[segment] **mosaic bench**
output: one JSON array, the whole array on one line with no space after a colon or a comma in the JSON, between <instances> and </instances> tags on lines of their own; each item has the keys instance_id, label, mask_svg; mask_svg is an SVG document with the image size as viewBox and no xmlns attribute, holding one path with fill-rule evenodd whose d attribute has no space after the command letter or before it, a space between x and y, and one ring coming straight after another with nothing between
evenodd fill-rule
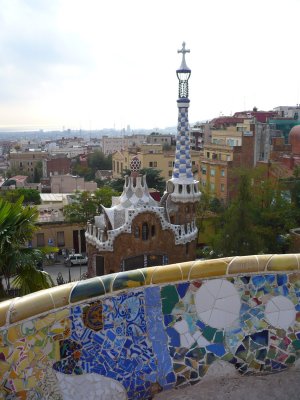
<instances>
[{"instance_id":1,"label":"mosaic bench","mask_svg":"<svg viewBox=\"0 0 300 400\"><path fill-rule=\"evenodd\" d=\"M190 262L118 273L64 285L0 303L0 399L73 399L116 399L149 399L161 391L199 383L212 364L220 362L232 365L239 374L274 373L293 367L299 358L300 350L300 255L263 255Z\"/></svg>"}]
</instances>

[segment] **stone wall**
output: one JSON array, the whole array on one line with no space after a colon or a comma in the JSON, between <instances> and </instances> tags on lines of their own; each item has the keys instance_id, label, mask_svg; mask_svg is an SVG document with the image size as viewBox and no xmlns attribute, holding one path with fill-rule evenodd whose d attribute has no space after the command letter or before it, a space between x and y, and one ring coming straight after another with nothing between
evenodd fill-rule
<instances>
[{"instance_id":1,"label":"stone wall","mask_svg":"<svg viewBox=\"0 0 300 400\"><path fill-rule=\"evenodd\" d=\"M149 399L158 392L200 383L209 371L217 371L216 364L228 365L242 375L280 372L293 367L300 355L300 274L299 267L300 255L265 255L190 262L119 273L61 286L27 296L0 303L0 399Z\"/></svg>"}]
</instances>

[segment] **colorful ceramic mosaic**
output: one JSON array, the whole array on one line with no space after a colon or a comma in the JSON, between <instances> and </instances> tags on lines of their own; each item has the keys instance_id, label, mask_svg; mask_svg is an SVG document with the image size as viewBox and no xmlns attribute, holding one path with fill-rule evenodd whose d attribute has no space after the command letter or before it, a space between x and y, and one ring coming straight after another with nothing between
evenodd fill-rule
<instances>
[{"instance_id":1,"label":"colorful ceramic mosaic","mask_svg":"<svg viewBox=\"0 0 300 400\"><path fill-rule=\"evenodd\" d=\"M293 366L300 355L300 276L298 255L281 256L257 256L179 264L126 272L66 285L0 304L0 399L117 399L149 399L162 390L184 387L201 381L213 363L224 362L234 366L237 372L244 375L278 372Z\"/></svg>"}]
</instances>

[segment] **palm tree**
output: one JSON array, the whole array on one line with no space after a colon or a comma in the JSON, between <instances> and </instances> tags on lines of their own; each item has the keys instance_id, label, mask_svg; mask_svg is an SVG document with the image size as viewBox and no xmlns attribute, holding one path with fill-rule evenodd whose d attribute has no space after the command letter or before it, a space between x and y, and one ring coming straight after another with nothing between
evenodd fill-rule
<instances>
[{"instance_id":1,"label":"palm tree","mask_svg":"<svg viewBox=\"0 0 300 400\"><path fill-rule=\"evenodd\" d=\"M10 277L15 276L13 285L20 289L22 295L34 291L53 286L51 279L43 272L36 269L36 263L43 258L43 254L40 250L27 248L26 244L32 237L37 228L35 224L38 216L38 212L36 207L22 206L23 199L21 196L16 203L11 203L7 201L0 199L0 274L5 278L7 290L10 288Z\"/></svg>"}]
</instances>

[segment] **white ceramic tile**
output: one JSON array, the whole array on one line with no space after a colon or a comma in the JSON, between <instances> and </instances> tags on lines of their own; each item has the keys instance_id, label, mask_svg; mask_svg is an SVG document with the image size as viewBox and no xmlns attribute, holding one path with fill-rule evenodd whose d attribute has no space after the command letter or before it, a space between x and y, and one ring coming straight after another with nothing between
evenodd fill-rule
<instances>
[{"instance_id":1,"label":"white ceramic tile","mask_svg":"<svg viewBox=\"0 0 300 400\"><path fill-rule=\"evenodd\" d=\"M200 319L211 326L217 328L224 328L228 326L239 317L239 313L241 305L240 297L233 284L225 280L217 279L216 280L208 281L201 286L195 295L196 310ZM207 296L208 292L212 295ZM208 297L209 301L205 302Z\"/></svg>"},{"instance_id":2,"label":"white ceramic tile","mask_svg":"<svg viewBox=\"0 0 300 400\"><path fill-rule=\"evenodd\" d=\"M199 318L204 322L208 324L209 321L211 316L212 310L209 310L198 314Z\"/></svg>"},{"instance_id":3,"label":"white ceramic tile","mask_svg":"<svg viewBox=\"0 0 300 400\"><path fill-rule=\"evenodd\" d=\"M217 299L215 304L215 308L220 310L230 312L238 315L241 305L240 297L236 295L228 297Z\"/></svg>"},{"instance_id":4,"label":"white ceramic tile","mask_svg":"<svg viewBox=\"0 0 300 400\"><path fill-rule=\"evenodd\" d=\"M185 320L181 320L181 321L176 322L173 327L174 327L174 328L179 334L183 334L187 332L189 332L189 328L187 322Z\"/></svg>"},{"instance_id":5,"label":"white ceramic tile","mask_svg":"<svg viewBox=\"0 0 300 400\"><path fill-rule=\"evenodd\" d=\"M202 334L199 331L197 332L193 335L193 337L197 343L199 347L205 347L210 344L212 344L205 338L204 338Z\"/></svg>"},{"instance_id":6,"label":"white ceramic tile","mask_svg":"<svg viewBox=\"0 0 300 400\"><path fill-rule=\"evenodd\" d=\"M214 298L218 297L219 291L221 287L223 279L214 279L212 280L207 281L204 285L213 296Z\"/></svg>"},{"instance_id":7,"label":"white ceramic tile","mask_svg":"<svg viewBox=\"0 0 300 400\"><path fill-rule=\"evenodd\" d=\"M271 298L271 300L268 301L266 305L265 312L267 313L278 312L279 310L279 309L274 303Z\"/></svg>"},{"instance_id":8,"label":"white ceramic tile","mask_svg":"<svg viewBox=\"0 0 300 400\"><path fill-rule=\"evenodd\" d=\"M234 295L238 295L238 293L236 289L233 284L224 279L223 281L222 279L222 284L219 293L218 298L224 298L229 297Z\"/></svg>"},{"instance_id":9,"label":"white ceramic tile","mask_svg":"<svg viewBox=\"0 0 300 400\"><path fill-rule=\"evenodd\" d=\"M266 314L266 318L267 320L272 326L277 327L278 327L278 324L279 312L277 311L273 312L271 312Z\"/></svg>"},{"instance_id":10,"label":"white ceramic tile","mask_svg":"<svg viewBox=\"0 0 300 400\"><path fill-rule=\"evenodd\" d=\"M182 347L190 348L190 347L195 341L193 337L192 337L190 333L187 333L180 336L180 342Z\"/></svg>"},{"instance_id":11,"label":"white ceramic tile","mask_svg":"<svg viewBox=\"0 0 300 400\"><path fill-rule=\"evenodd\" d=\"M64 400L79 400L88 399L95 400L93 399L106 400L127 400L127 394L124 387L118 382L106 377L97 374L69 375L56 372L56 374L61 392Z\"/></svg>"},{"instance_id":12,"label":"white ceramic tile","mask_svg":"<svg viewBox=\"0 0 300 400\"><path fill-rule=\"evenodd\" d=\"M215 309L214 309L210 318L209 325L215 328L223 328L231 326L233 323L239 316L238 314L234 314Z\"/></svg>"},{"instance_id":13,"label":"white ceramic tile","mask_svg":"<svg viewBox=\"0 0 300 400\"><path fill-rule=\"evenodd\" d=\"M271 325L285 329L289 327L294 325L296 316L296 311L294 305L291 300L283 296L276 296L271 298L266 305L265 312L265 318Z\"/></svg>"},{"instance_id":14,"label":"white ceramic tile","mask_svg":"<svg viewBox=\"0 0 300 400\"><path fill-rule=\"evenodd\" d=\"M215 297L210 293L205 285L204 285L195 293L195 297L194 297L196 309L198 314L205 311L211 310L214 305L215 299Z\"/></svg>"}]
</instances>

